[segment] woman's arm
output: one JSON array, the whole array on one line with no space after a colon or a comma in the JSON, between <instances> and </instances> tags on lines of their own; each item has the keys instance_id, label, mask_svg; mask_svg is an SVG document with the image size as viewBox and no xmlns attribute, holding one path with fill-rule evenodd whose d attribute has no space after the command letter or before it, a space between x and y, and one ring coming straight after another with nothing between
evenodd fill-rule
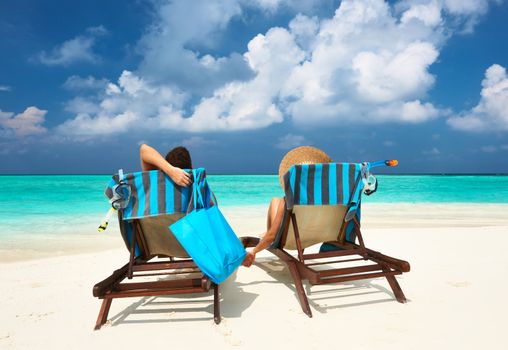
<instances>
[{"instance_id":1,"label":"woman's arm","mask_svg":"<svg viewBox=\"0 0 508 350\"><path fill-rule=\"evenodd\" d=\"M252 250L248 251L246 256L242 264L243 266L250 267L254 261L257 253L269 247L273 241L281 224L284 215L284 211L285 201L281 199L278 204L276 214L267 231L263 236L259 242Z\"/></svg>"},{"instance_id":2,"label":"woman's arm","mask_svg":"<svg viewBox=\"0 0 508 350\"><path fill-rule=\"evenodd\" d=\"M143 143L140 147L140 155L141 165L142 171L146 171L158 169L162 171L168 175L175 183L181 186L187 186L191 183L190 176L188 173L181 169L173 166L168 162L153 148Z\"/></svg>"}]
</instances>

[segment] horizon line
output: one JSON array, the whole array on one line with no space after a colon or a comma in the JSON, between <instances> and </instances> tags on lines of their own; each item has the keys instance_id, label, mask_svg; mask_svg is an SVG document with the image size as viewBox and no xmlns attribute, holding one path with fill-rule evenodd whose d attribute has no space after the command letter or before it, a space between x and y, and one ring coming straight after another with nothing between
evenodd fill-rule
<instances>
[{"instance_id":1,"label":"horizon line","mask_svg":"<svg viewBox=\"0 0 508 350\"><path fill-rule=\"evenodd\" d=\"M400 175L407 176L429 176L433 175L446 176L508 176L508 172L494 173L471 173L467 172L461 173L462 172L452 173L447 172L421 173L395 173L397 174L390 173L376 172L375 175L400 176ZM116 173L13 173L11 174L0 174L0 176L62 176L66 175L73 176L100 176L113 175ZM238 173L207 173L207 175L220 176L278 176L278 174L258 173L251 174L245 173L240 174Z\"/></svg>"}]
</instances>

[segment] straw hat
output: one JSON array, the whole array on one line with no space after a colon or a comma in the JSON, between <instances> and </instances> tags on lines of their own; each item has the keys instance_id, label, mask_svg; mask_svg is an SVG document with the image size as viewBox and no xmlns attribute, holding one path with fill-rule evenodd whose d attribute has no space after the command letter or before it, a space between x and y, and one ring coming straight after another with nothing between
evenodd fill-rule
<instances>
[{"instance_id":1,"label":"straw hat","mask_svg":"<svg viewBox=\"0 0 508 350\"><path fill-rule=\"evenodd\" d=\"M333 161L326 153L314 147L308 146L300 146L289 151L283 158L279 166L279 179L282 187L284 188L284 182L283 178L292 165L305 164L329 163Z\"/></svg>"}]
</instances>

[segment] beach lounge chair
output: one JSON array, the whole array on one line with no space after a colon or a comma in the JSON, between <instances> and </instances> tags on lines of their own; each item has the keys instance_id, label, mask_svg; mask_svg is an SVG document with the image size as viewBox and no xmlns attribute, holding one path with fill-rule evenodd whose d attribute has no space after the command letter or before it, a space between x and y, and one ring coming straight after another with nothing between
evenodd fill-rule
<instances>
[{"instance_id":1,"label":"beach lounge chair","mask_svg":"<svg viewBox=\"0 0 508 350\"><path fill-rule=\"evenodd\" d=\"M363 186L362 174L369 174L370 167L394 164L387 161L383 162L357 164L343 163L315 164L293 165L283 177L285 192L285 210L282 222L274 241L268 250L274 254L287 264L295 285L297 294L303 311L311 318L312 314L302 280L307 280L312 285L336 283L381 277L385 276L398 302L405 303L406 299L395 277L395 276L411 270L408 262L390 257L366 247L360 229L360 204ZM325 243L317 254L305 254L305 249L318 243ZM250 239L243 239L245 245L250 246L255 245L257 241ZM329 267L340 263L347 263L348 267ZM296 256L287 251L296 251ZM362 265L356 266L362 261Z\"/></svg>"},{"instance_id":2,"label":"beach lounge chair","mask_svg":"<svg viewBox=\"0 0 508 350\"><path fill-rule=\"evenodd\" d=\"M130 255L129 262L93 287L93 296L103 300L95 327L97 331L107 320L109 310L113 299L117 298L170 295L180 294L213 292L214 322L220 324L219 286L202 273L170 231L168 226L184 216L188 209L194 203L190 199L193 188L176 186L170 178L160 171L154 170L146 172L139 172L125 175L119 174L115 175L106 189L106 196L113 202L117 200L128 202L125 208L118 210L119 227ZM206 176L204 169L198 169L200 182Z\"/></svg>"}]
</instances>

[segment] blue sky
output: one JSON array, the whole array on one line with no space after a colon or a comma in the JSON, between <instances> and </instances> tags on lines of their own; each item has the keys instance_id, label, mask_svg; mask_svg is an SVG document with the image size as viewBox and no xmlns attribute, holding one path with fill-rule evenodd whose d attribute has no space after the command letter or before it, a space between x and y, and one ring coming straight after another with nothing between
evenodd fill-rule
<instances>
[{"instance_id":1,"label":"blue sky","mask_svg":"<svg viewBox=\"0 0 508 350\"><path fill-rule=\"evenodd\" d=\"M130 171L139 169L138 148L143 141L164 152L181 143L190 149L196 166L204 166L212 173L276 173L280 159L292 147L309 144L325 150L334 160L355 162L399 158L399 173L508 173L508 45L508 4L503 1L473 0L408 0L387 2L380 0L304 0L88 1L26 1L0 2L0 174L65 173L114 173L119 167Z\"/></svg>"}]
</instances>

